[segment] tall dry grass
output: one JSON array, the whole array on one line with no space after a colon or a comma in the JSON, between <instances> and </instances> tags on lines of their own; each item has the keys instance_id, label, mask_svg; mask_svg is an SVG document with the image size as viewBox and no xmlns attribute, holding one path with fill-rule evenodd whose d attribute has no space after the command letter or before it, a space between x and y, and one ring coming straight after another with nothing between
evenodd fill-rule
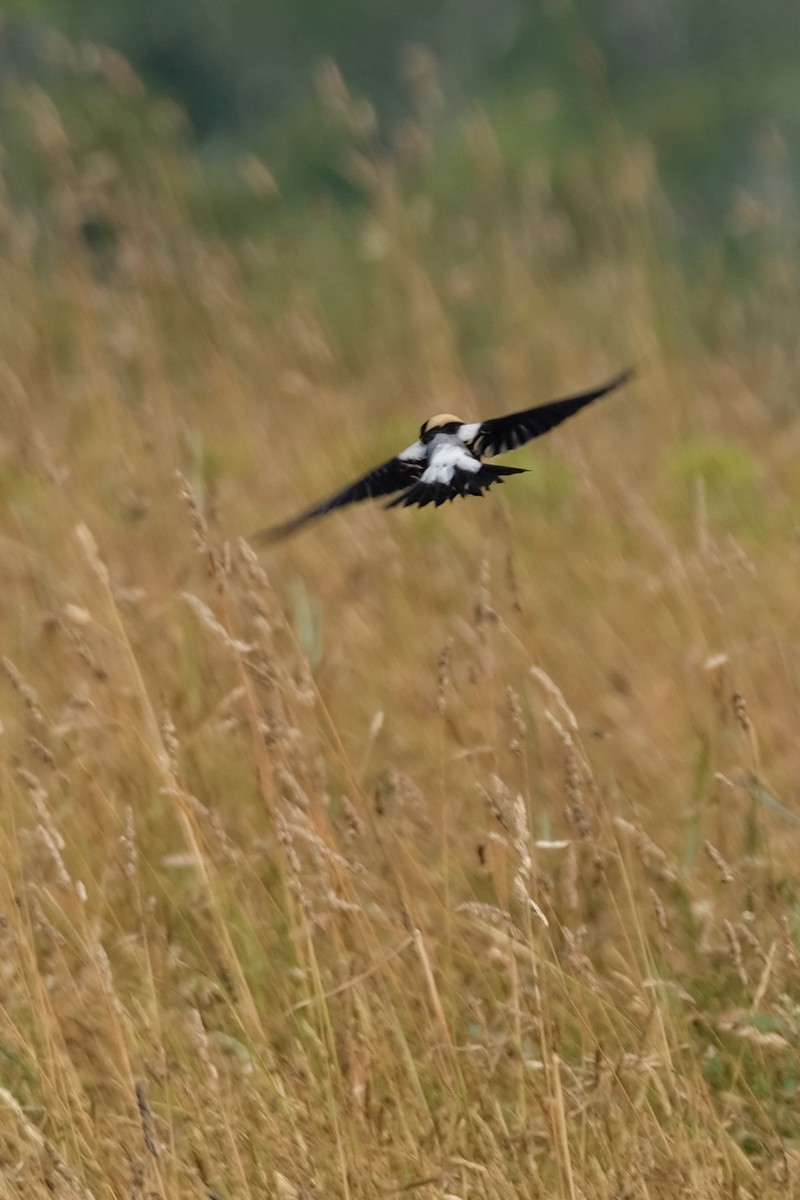
<instances>
[{"instance_id":1,"label":"tall dry grass","mask_svg":"<svg viewBox=\"0 0 800 1200\"><path fill-rule=\"evenodd\" d=\"M512 187L489 128L474 123L467 190L456 215L427 191L410 193L368 145L353 159L371 199L359 215L327 207L232 250L195 227L169 151L155 145L146 181L105 150L84 151L43 96L18 97L46 185L39 209L3 208L0 272L2 763L0 945L0 1181L4 1197L427 1197L784 1197L798 1194L797 729L798 426L793 418L792 275L767 239L750 293L730 291L715 260L689 286L663 253L664 203L646 150L612 143L612 171L575 158L565 200L541 172ZM352 510L257 558L242 538L395 450L432 410L507 410L600 380L635 359L640 381L516 458L532 470L496 497L431 514ZM87 245L87 221L111 223L106 258Z\"/></svg>"}]
</instances>

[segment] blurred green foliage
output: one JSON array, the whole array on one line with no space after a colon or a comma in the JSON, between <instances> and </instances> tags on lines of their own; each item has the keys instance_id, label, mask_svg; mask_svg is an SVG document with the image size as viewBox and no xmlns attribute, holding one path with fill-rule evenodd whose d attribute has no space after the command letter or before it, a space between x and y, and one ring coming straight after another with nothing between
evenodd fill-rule
<instances>
[{"instance_id":1,"label":"blurred green foliage","mask_svg":"<svg viewBox=\"0 0 800 1200\"><path fill-rule=\"evenodd\" d=\"M589 141L616 122L650 142L680 221L690 233L724 221L742 189L776 208L782 220L790 221L800 122L800 78L796 69L800 9L788 0L758 7L742 0L710 0L701 6L686 0L491 0L294 0L140 0L20 0L7 9L0 64L46 76L41 47L43 29L61 29L74 43L89 40L118 49L153 89L178 101L230 199L231 162L245 148L264 156L286 197L300 199L332 193L341 198L359 194L341 167L341 130L322 113L314 93L314 73L323 59L335 61L353 94L366 97L377 113L376 143L389 150L402 136L405 121L422 107L442 154L441 171L454 164L445 151L470 109L479 104L488 110L508 158L523 161ZM434 75L412 47L428 46L439 67Z\"/></svg>"},{"instance_id":2,"label":"blurred green foliage","mask_svg":"<svg viewBox=\"0 0 800 1200\"><path fill-rule=\"evenodd\" d=\"M763 506L761 470L755 458L741 445L716 441L687 440L672 453L668 464L675 479L682 486L684 505L692 520L707 518L714 528L737 529L750 528L756 533L761 533Z\"/></svg>"}]
</instances>

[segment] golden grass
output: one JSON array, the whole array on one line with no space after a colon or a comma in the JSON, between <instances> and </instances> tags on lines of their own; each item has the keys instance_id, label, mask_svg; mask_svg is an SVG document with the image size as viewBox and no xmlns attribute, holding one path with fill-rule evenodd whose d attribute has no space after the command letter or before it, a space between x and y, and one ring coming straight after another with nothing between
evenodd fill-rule
<instances>
[{"instance_id":1,"label":"golden grass","mask_svg":"<svg viewBox=\"0 0 800 1200\"><path fill-rule=\"evenodd\" d=\"M77 159L55 113L36 100L32 128L50 179L44 212L2 212L0 619L3 652L0 949L0 1182L5 1197L460 1197L784 1197L798 1194L797 730L798 426L791 422L792 339L768 341L770 311L785 329L791 288L766 247L757 302L726 293L711 270L690 290L658 248L660 197L641 151L616 146L614 187L576 161L573 197L598 210L592 250L541 179L515 196L479 133L473 196L457 219L425 195L407 196L375 161L372 203L362 217L323 210L233 252L194 229L160 149L146 190L108 160ZM429 514L352 510L257 558L240 536L287 514L397 448L432 410L506 410L595 383L636 359L640 381L513 459L533 469L496 496ZM119 236L112 268L100 270L79 233L82 218L111 211Z\"/></svg>"}]
</instances>

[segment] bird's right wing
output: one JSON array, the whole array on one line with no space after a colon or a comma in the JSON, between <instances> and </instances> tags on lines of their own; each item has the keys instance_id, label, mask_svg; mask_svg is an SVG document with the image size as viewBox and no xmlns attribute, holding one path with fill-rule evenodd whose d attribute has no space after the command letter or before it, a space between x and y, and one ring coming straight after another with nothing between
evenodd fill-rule
<instances>
[{"instance_id":1,"label":"bird's right wing","mask_svg":"<svg viewBox=\"0 0 800 1200\"><path fill-rule=\"evenodd\" d=\"M606 383L589 391L532 408L485 421L479 427L474 443L475 452L482 457L492 457L514 449L537 437L546 433L594 401L625 384L633 377L633 370L627 370Z\"/></svg>"},{"instance_id":2,"label":"bird's right wing","mask_svg":"<svg viewBox=\"0 0 800 1200\"><path fill-rule=\"evenodd\" d=\"M336 509L365 500L390 494L407 487L419 478L426 455L425 447L419 442L409 447L399 455L383 463L357 480L283 523L260 531L253 536L252 540L263 543L278 540L296 531L306 524Z\"/></svg>"}]
</instances>

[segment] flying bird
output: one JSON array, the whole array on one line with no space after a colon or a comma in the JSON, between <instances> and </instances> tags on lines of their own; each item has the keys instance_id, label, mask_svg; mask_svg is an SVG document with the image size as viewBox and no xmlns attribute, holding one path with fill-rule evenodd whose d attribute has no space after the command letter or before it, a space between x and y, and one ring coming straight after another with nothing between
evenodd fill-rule
<instances>
[{"instance_id":1,"label":"flying bird","mask_svg":"<svg viewBox=\"0 0 800 1200\"><path fill-rule=\"evenodd\" d=\"M334 510L368 499L393 496L384 507L440 505L459 496L480 496L506 476L525 472L524 468L489 464L482 461L517 448L546 433L596 400L620 387L631 379L633 371L627 370L606 383L589 391L518 412L480 422L468 423L449 413L438 414L421 425L418 440L359 479L282 523L257 533L254 540L264 542L280 539Z\"/></svg>"}]
</instances>

